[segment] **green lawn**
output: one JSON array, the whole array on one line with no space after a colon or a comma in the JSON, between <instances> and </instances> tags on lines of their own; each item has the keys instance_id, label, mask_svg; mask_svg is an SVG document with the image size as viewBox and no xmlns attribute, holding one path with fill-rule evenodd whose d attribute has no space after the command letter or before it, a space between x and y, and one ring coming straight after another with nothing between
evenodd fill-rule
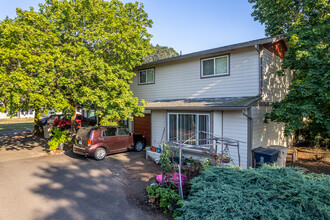
<instances>
[{"instance_id":1,"label":"green lawn","mask_svg":"<svg viewBox=\"0 0 330 220\"><path fill-rule=\"evenodd\" d=\"M34 124L33 122L31 123L18 123L4 124L0 124L0 132L7 131L22 129L24 129L33 128Z\"/></svg>"},{"instance_id":2,"label":"green lawn","mask_svg":"<svg viewBox=\"0 0 330 220\"><path fill-rule=\"evenodd\" d=\"M11 118L11 119L9 118L7 119L0 119L0 124L5 124L20 123L26 123L33 122L34 120L34 118Z\"/></svg>"}]
</instances>

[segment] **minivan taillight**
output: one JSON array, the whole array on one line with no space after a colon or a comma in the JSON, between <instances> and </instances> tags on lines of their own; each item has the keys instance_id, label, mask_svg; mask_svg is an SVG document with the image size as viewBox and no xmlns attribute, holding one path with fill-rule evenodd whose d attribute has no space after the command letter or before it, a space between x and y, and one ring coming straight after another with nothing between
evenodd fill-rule
<instances>
[{"instance_id":1,"label":"minivan taillight","mask_svg":"<svg viewBox=\"0 0 330 220\"><path fill-rule=\"evenodd\" d=\"M92 140L88 139L87 143L88 145L89 148L92 144Z\"/></svg>"}]
</instances>

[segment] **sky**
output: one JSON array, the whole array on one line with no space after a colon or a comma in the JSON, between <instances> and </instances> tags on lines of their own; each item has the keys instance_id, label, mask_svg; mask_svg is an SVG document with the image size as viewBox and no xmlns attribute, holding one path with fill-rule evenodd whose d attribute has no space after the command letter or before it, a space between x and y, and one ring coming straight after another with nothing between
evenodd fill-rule
<instances>
[{"instance_id":1,"label":"sky","mask_svg":"<svg viewBox=\"0 0 330 220\"><path fill-rule=\"evenodd\" d=\"M248 0L138 0L144 4L145 11L147 12L150 19L153 20L153 26L149 31L153 36L150 43L172 47L178 52L182 51L182 54L186 54L199 51L228 45L257 39L265 37L264 26L257 21L255 21L251 15L252 11L252 4L248 3ZM2 20L7 16L13 19L16 15L16 8L20 8L26 10L31 6L37 9L39 3L44 3L44 0L0 0L0 20ZM130 0L122 0L122 2L133 2Z\"/></svg>"}]
</instances>

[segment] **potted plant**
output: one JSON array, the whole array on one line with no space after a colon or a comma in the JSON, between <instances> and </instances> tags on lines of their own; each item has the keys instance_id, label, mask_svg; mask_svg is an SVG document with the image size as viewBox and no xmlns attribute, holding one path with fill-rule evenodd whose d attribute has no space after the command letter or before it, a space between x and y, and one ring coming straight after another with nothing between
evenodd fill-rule
<instances>
[{"instance_id":1,"label":"potted plant","mask_svg":"<svg viewBox=\"0 0 330 220\"><path fill-rule=\"evenodd\" d=\"M214 164L217 165L223 165L225 163L229 163L231 160L232 159L228 156L222 153L216 154L218 153L215 153L211 155L211 157L213 161Z\"/></svg>"},{"instance_id":2,"label":"potted plant","mask_svg":"<svg viewBox=\"0 0 330 220\"><path fill-rule=\"evenodd\" d=\"M157 150L157 148L155 147L151 147L151 150L154 152L158 151Z\"/></svg>"},{"instance_id":3,"label":"potted plant","mask_svg":"<svg viewBox=\"0 0 330 220\"><path fill-rule=\"evenodd\" d=\"M153 183L154 184L152 184L149 186L147 186L147 192L149 200L150 203L154 204L156 200L159 196L159 193L157 192L159 187L158 185Z\"/></svg>"},{"instance_id":4,"label":"potted plant","mask_svg":"<svg viewBox=\"0 0 330 220\"><path fill-rule=\"evenodd\" d=\"M63 150L64 143L66 143L69 139L69 135L68 137L67 132L66 130L62 131L59 128L55 127L52 129L52 133L49 135L52 137L50 141L48 141L49 149L53 151L53 153L57 149Z\"/></svg>"}]
</instances>

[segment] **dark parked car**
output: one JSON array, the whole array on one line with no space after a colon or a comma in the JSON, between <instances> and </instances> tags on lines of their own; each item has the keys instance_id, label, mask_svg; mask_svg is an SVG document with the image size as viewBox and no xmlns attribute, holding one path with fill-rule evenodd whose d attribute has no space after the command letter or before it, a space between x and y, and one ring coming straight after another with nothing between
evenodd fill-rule
<instances>
[{"instance_id":1,"label":"dark parked car","mask_svg":"<svg viewBox=\"0 0 330 220\"><path fill-rule=\"evenodd\" d=\"M48 115L47 117L40 119L39 120L39 126L43 129L44 126L48 124L47 123L49 119Z\"/></svg>"},{"instance_id":2,"label":"dark parked car","mask_svg":"<svg viewBox=\"0 0 330 220\"><path fill-rule=\"evenodd\" d=\"M70 116L65 115L61 114L57 114L59 115L51 115L47 117L40 119L39 120L39 124L42 129L46 124L50 124L56 127L63 128L65 128L66 129L71 127L71 121ZM96 121L95 117L87 118L79 114L77 114L76 117L76 125L77 127L86 126L94 126L96 125Z\"/></svg>"},{"instance_id":3,"label":"dark parked car","mask_svg":"<svg viewBox=\"0 0 330 220\"><path fill-rule=\"evenodd\" d=\"M75 143L73 147L73 152L77 154L94 157L97 160L102 160L108 154L116 153L120 152L124 152L128 150L133 149L136 151L141 151L145 146L146 140L143 135L139 134L130 133L127 128L119 127L81 127L78 131L76 137Z\"/></svg>"}]
</instances>

